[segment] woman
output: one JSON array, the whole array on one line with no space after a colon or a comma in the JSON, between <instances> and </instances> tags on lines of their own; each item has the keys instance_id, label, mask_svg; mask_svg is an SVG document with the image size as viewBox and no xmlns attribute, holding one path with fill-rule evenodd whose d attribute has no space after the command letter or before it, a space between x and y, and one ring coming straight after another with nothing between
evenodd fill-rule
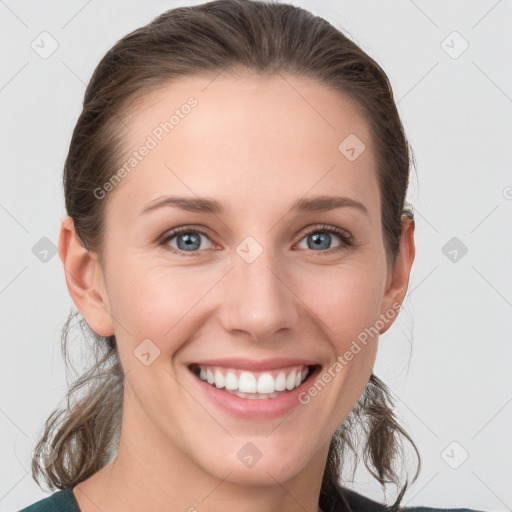
<instances>
[{"instance_id":1,"label":"woman","mask_svg":"<svg viewBox=\"0 0 512 512\"><path fill-rule=\"evenodd\" d=\"M420 460L414 443L396 421L387 387L372 373L379 335L391 326L404 299L414 258L414 217L405 204L409 175L409 148L385 73L369 56L326 21L292 5L239 0L222 0L171 10L120 40L101 60L86 90L83 109L74 131L63 173L67 214L62 223L59 246L69 292L94 339L99 364L69 391L70 410L54 412L34 453L33 475L62 490L24 510L139 511L285 511L398 510L408 484L407 480L391 509L339 485L346 456L363 445L362 459L381 485L401 483L402 437L410 444ZM70 399L86 384L90 387L75 400Z\"/></svg>"}]
</instances>

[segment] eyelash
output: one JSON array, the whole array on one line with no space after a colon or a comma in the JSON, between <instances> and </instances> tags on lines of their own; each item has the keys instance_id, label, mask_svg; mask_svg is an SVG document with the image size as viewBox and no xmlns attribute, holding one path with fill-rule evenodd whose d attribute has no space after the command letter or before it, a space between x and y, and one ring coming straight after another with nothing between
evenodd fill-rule
<instances>
[{"instance_id":1,"label":"eyelash","mask_svg":"<svg viewBox=\"0 0 512 512\"><path fill-rule=\"evenodd\" d=\"M330 255L335 252L344 250L354 245L352 236L346 231L340 228L323 224L308 228L299 242L308 235L318 232L336 234L340 239L342 243L338 246L333 248L320 251L312 251L321 255ZM208 233L203 229L190 226L183 226L178 228L177 228L166 234L159 240L159 245L164 246L165 249L169 250L173 253L182 256L198 256L200 251L190 252L181 251L169 246L168 242L180 234L185 233L199 233L209 237Z\"/></svg>"}]
</instances>

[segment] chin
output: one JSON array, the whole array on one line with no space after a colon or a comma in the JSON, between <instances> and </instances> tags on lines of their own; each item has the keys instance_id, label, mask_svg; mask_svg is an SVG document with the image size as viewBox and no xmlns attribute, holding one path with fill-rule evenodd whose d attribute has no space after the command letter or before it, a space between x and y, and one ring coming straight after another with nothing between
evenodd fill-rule
<instances>
[{"instance_id":1,"label":"chin","mask_svg":"<svg viewBox=\"0 0 512 512\"><path fill-rule=\"evenodd\" d=\"M227 453L226 449L218 448L217 455L220 451L226 455L222 457L209 457L210 464L202 458L197 461L207 473L223 481L245 486L275 486L277 482L281 483L292 479L312 461L313 453L308 453L304 448L304 443L298 442L296 438L289 441L288 446L276 440L280 447L275 447L276 442L270 443L262 438L255 438L242 443L239 439L231 442L236 445L236 449Z\"/></svg>"}]
</instances>

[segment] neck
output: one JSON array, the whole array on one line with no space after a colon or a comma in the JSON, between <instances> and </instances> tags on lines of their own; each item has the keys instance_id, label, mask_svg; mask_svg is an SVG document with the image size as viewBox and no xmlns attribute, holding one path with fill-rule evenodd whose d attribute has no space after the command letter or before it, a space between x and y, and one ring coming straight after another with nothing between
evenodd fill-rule
<instances>
[{"instance_id":1,"label":"neck","mask_svg":"<svg viewBox=\"0 0 512 512\"><path fill-rule=\"evenodd\" d=\"M279 481L268 471L257 473L257 465L241 474L237 474L238 467L219 476L204 470L200 464L174 445L151 425L144 413L125 401L121 436L116 458L96 474L74 487L74 494L82 512L102 510L110 512L137 512L141 510L175 512L240 512L293 512L298 511L317 512L323 473L329 447L322 450L303 468L287 480ZM216 441L212 434L212 442Z\"/></svg>"}]
</instances>

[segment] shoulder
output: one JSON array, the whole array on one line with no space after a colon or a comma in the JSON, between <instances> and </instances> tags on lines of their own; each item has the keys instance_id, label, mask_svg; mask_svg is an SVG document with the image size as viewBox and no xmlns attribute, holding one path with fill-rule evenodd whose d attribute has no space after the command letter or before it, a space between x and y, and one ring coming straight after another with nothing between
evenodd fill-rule
<instances>
[{"instance_id":1,"label":"shoulder","mask_svg":"<svg viewBox=\"0 0 512 512\"><path fill-rule=\"evenodd\" d=\"M401 507L398 512L484 512L473 509L463 508L438 508L418 506L414 506L410 507Z\"/></svg>"},{"instance_id":2,"label":"shoulder","mask_svg":"<svg viewBox=\"0 0 512 512\"><path fill-rule=\"evenodd\" d=\"M343 510L347 510L351 512L388 512L387 506L370 499L361 494L347 488L341 488L340 494L344 503Z\"/></svg>"},{"instance_id":3,"label":"shoulder","mask_svg":"<svg viewBox=\"0 0 512 512\"><path fill-rule=\"evenodd\" d=\"M23 509L18 512L81 512L72 491L72 487L71 486L59 491L58 491L47 497Z\"/></svg>"},{"instance_id":4,"label":"shoulder","mask_svg":"<svg viewBox=\"0 0 512 512\"><path fill-rule=\"evenodd\" d=\"M347 506L346 507L349 511L356 512L392 512L392 507L377 502L346 488L343 488L342 493ZM474 509L462 508L439 508L419 506L415 506L407 507L403 506L398 508L397 512L482 512Z\"/></svg>"}]
</instances>

